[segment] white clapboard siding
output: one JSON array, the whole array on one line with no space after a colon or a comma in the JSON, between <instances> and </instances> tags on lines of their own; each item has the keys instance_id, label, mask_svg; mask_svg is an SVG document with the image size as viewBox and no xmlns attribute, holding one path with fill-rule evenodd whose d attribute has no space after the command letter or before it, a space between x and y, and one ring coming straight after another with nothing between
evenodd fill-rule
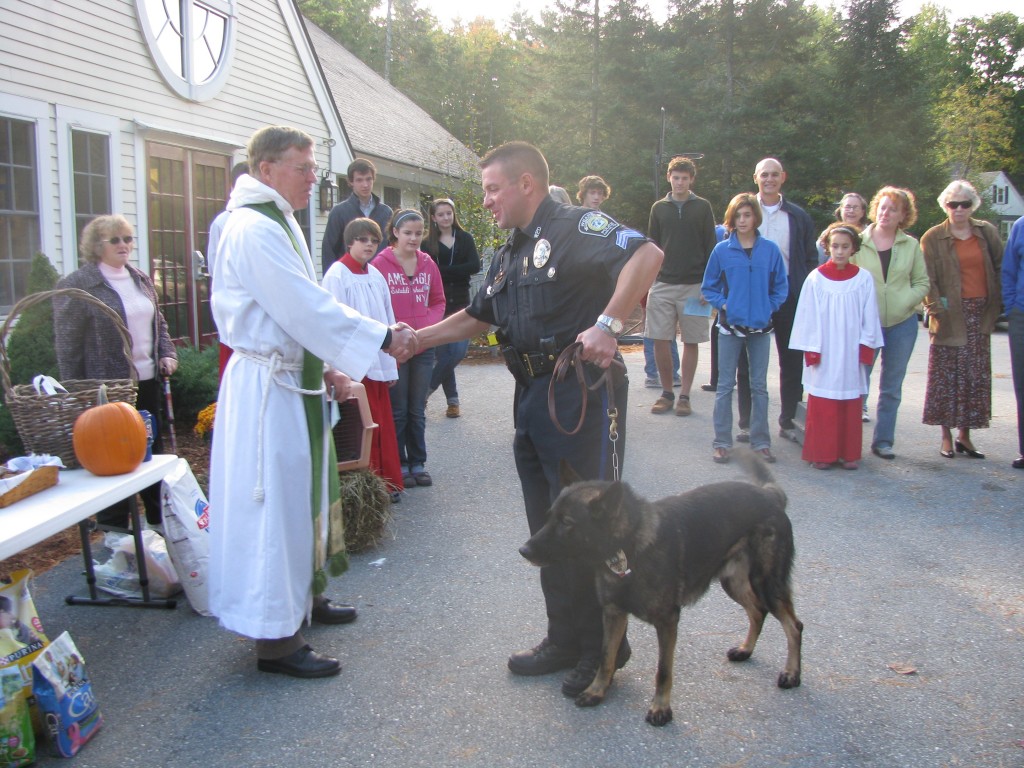
<instances>
[{"instance_id":1,"label":"white clapboard siding","mask_svg":"<svg viewBox=\"0 0 1024 768\"><path fill-rule=\"evenodd\" d=\"M342 145L343 157L349 154L342 129L316 67L294 0L245 0L237 3L236 40L230 73L218 94L198 103L181 97L165 83L152 59L138 19L134 0L4 0L0 23L0 112L36 121L38 151L45 174L41 180L40 199L44 231L43 247L55 264L74 269L75 254L65 254L63 240L68 217L73 217L70 200L60 200L59 181L71 173L58 156L57 112L76 109L100 116L119 127L120 143L112 147L121 212L139 223L146 190L137 188L144 160L144 139L238 156L252 132L267 124L289 124L314 136L319 163L329 164L324 140L330 135Z\"/></svg>"}]
</instances>

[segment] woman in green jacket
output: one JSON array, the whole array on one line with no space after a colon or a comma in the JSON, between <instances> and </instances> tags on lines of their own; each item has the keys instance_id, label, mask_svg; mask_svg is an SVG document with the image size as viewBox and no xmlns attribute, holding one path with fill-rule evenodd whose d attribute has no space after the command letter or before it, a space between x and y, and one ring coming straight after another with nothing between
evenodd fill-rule
<instances>
[{"instance_id":1,"label":"woman in green jacket","mask_svg":"<svg viewBox=\"0 0 1024 768\"><path fill-rule=\"evenodd\" d=\"M1003 245L995 226L970 216L981 204L980 196L968 181L958 180L950 183L936 199L947 215L946 221L928 230L922 238L926 266L930 280L930 289L925 305L928 312L931 341L923 422L930 425L940 425L942 432L940 454L947 459L955 456L951 427L958 426L955 450L972 458L984 459L984 454L976 450L970 438L970 428L988 428L991 412L991 362L990 341L1002 304L1000 279Z\"/></svg>"},{"instance_id":2,"label":"woman in green jacket","mask_svg":"<svg viewBox=\"0 0 1024 768\"><path fill-rule=\"evenodd\" d=\"M863 244L853 261L870 273L874 280L885 346L875 354L875 361L881 356L881 369L876 420L871 449L874 454L884 459L894 459L894 433L906 369L914 348L918 331L916 308L928 293L929 281L922 250L918 241L905 232L917 219L916 201L910 190L887 186L880 189L871 200L868 216L872 223L861 233ZM874 363L868 369L869 380Z\"/></svg>"}]
</instances>

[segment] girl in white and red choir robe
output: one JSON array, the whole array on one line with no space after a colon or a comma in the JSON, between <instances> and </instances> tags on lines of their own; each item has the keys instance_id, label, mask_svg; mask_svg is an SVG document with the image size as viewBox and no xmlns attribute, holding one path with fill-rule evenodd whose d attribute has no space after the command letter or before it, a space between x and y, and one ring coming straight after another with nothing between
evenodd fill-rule
<instances>
[{"instance_id":1,"label":"girl in white and red choir robe","mask_svg":"<svg viewBox=\"0 0 1024 768\"><path fill-rule=\"evenodd\" d=\"M838 462L846 469L857 470L862 454L861 398L867 391L867 376L864 366L871 363L875 350L884 345L872 275L849 262L862 243L856 228L842 222L835 222L826 229L820 240L830 258L808 276L801 291L789 347L804 351L803 387L808 392L807 413L802 458L818 469L827 469Z\"/></svg>"},{"instance_id":2,"label":"girl in white and red choir robe","mask_svg":"<svg viewBox=\"0 0 1024 768\"><path fill-rule=\"evenodd\" d=\"M322 287L333 295L342 304L390 326L395 323L389 288L385 279L378 269L369 263L377 253L377 248L382 238L380 227L370 218L355 218L346 226L343 235L346 251L328 270L323 278ZM370 467L387 485L393 503L400 501L404 487L389 390L398 380L398 367L393 357L380 350L361 383L364 385L371 414L378 427L373 432L370 456Z\"/></svg>"}]
</instances>

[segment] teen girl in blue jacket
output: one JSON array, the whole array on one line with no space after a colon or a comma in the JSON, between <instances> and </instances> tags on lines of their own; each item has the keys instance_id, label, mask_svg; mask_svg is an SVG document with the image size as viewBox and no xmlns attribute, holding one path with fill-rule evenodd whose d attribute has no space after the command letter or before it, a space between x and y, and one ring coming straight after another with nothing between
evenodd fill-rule
<instances>
[{"instance_id":1,"label":"teen girl in blue jacket","mask_svg":"<svg viewBox=\"0 0 1024 768\"><path fill-rule=\"evenodd\" d=\"M733 442L732 399L739 357L744 348L748 354L752 402L750 433L751 447L770 463L776 461L770 450L770 435L767 418L767 371L770 348L771 315L783 304L788 294L788 279L781 252L775 243L759 235L757 229L761 222L761 211L755 194L743 193L733 198L725 214L725 224L730 233L728 240L718 243L711 253L702 284L703 297L718 310L718 384L714 414L715 435L712 459L719 463L727 463Z\"/></svg>"}]
</instances>

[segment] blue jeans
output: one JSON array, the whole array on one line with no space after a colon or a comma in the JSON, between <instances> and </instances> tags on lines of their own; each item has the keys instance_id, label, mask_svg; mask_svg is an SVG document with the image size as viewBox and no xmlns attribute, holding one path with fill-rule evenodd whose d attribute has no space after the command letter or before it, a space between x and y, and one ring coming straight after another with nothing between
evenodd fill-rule
<instances>
[{"instance_id":1,"label":"blue jeans","mask_svg":"<svg viewBox=\"0 0 1024 768\"><path fill-rule=\"evenodd\" d=\"M658 380L659 376L656 365L654 354L654 340L644 337L643 341L645 361L644 371L646 378ZM671 342L672 366L673 364L672 374L674 378L680 376L680 362L678 346L676 339L672 339Z\"/></svg>"},{"instance_id":2,"label":"blue jeans","mask_svg":"<svg viewBox=\"0 0 1024 768\"><path fill-rule=\"evenodd\" d=\"M731 448L733 444L732 394L736 385L737 369L741 353L745 348L749 365L749 377L751 397L750 442L752 449L758 450L770 447L771 441L768 425L768 403L767 374L771 345L771 333L753 335L743 338L719 332L718 341L718 378L713 420L715 432L713 448Z\"/></svg>"},{"instance_id":3,"label":"blue jeans","mask_svg":"<svg viewBox=\"0 0 1024 768\"><path fill-rule=\"evenodd\" d=\"M469 345L469 339L442 345L434 348L436 358L430 382L430 391L433 391L442 386L448 405L459 405L459 398L454 370L466 356Z\"/></svg>"},{"instance_id":4,"label":"blue jeans","mask_svg":"<svg viewBox=\"0 0 1024 768\"><path fill-rule=\"evenodd\" d=\"M1024 456L1024 311L1015 308L1010 310L1008 314L1008 333L1012 376L1017 408L1017 418L1019 453Z\"/></svg>"},{"instance_id":5,"label":"blue jeans","mask_svg":"<svg viewBox=\"0 0 1024 768\"><path fill-rule=\"evenodd\" d=\"M434 350L430 349L417 355L398 367L399 378L397 383L390 391L392 411L398 444L400 461L404 468L421 468L426 460L425 429L425 413L427 394L434 363Z\"/></svg>"},{"instance_id":6,"label":"blue jeans","mask_svg":"<svg viewBox=\"0 0 1024 768\"><path fill-rule=\"evenodd\" d=\"M890 327L883 327L884 347L875 354L875 362L881 357L880 389L876 415L876 421L871 448L892 448L898 411L902 395L902 386L906 372L918 335L918 321L915 313L905 320ZM869 384L874 365L874 361L867 371Z\"/></svg>"}]
</instances>

